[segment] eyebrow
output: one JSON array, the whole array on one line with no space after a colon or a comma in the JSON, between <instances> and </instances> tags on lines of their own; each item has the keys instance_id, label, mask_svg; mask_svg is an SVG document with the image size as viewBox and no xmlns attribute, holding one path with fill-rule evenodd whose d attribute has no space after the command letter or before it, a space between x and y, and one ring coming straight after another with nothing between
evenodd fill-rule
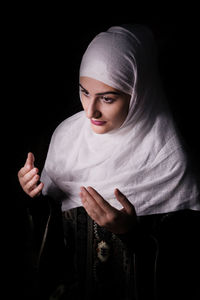
<instances>
[{"instance_id":1,"label":"eyebrow","mask_svg":"<svg viewBox=\"0 0 200 300\"><path fill-rule=\"evenodd\" d=\"M94 94L100 96L108 94L120 95L120 92L110 91L105 91L107 92L98 93ZM80 83L79 85L84 91L88 92Z\"/></svg>"}]
</instances>

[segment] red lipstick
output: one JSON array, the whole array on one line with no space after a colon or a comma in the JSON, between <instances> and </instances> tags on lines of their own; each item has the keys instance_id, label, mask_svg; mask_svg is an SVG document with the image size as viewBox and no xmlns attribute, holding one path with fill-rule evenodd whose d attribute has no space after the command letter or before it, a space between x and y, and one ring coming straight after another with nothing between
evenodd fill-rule
<instances>
[{"instance_id":1,"label":"red lipstick","mask_svg":"<svg viewBox=\"0 0 200 300\"><path fill-rule=\"evenodd\" d=\"M97 126L102 126L107 122L105 121L92 120L91 118L91 123Z\"/></svg>"}]
</instances>

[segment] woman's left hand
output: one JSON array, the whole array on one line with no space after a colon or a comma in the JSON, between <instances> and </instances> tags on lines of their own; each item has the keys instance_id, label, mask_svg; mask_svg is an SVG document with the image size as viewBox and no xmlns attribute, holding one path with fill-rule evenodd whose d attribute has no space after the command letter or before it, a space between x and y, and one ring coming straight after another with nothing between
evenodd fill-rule
<instances>
[{"instance_id":1,"label":"woman's left hand","mask_svg":"<svg viewBox=\"0 0 200 300\"><path fill-rule=\"evenodd\" d=\"M91 187L86 188L81 186L80 198L81 196L82 203L89 216L96 222L99 226L104 227L108 230L116 234L122 234L126 233L133 228L134 224L136 224L136 214L134 206L130 203L126 197L117 189L115 189L114 193L117 199L123 207L121 210L116 209L107 202L103 198L96 190Z\"/></svg>"}]
</instances>

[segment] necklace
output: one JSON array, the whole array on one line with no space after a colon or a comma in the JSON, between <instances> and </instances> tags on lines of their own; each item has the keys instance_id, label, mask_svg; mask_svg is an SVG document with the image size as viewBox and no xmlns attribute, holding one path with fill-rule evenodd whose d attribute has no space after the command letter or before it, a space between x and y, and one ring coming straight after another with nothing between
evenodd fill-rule
<instances>
[{"instance_id":1,"label":"necklace","mask_svg":"<svg viewBox=\"0 0 200 300\"><path fill-rule=\"evenodd\" d=\"M110 245L115 238L115 235L104 228L99 226L98 225L95 221L94 223L94 234L97 241L97 245L96 249L97 253L97 256L101 263L102 262L106 262L108 259L111 253L111 245Z\"/></svg>"}]
</instances>

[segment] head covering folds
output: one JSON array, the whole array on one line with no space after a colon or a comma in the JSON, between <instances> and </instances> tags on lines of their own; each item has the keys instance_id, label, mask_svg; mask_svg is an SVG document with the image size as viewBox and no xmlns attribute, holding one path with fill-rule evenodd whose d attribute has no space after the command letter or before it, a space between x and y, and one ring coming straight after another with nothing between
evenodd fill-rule
<instances>
[{"instance_id":1,"label":"head covering folds","mask_svg":"<svg viewBox=\"0 0 200 300\"><path fill-rule=\"evenodd\" d=\"M166 104L165 98L158 74L158 69L156 63L156 51L154 39L150 30L143 26L136 25L134 26L117 26L109 28L108 31L100 33L92 40L82 58L80 69L80 76L85 76L98 80L131 96L129 111L126 119L120 128L104 134L97 134L91 130L90 122L82 111L63 121L56 129L52 137L41 179L45 185L42 193L62 199L62 209L65 210L82 205L79 196L80 186L92 186L113 206L120 210L121 206L114 196L114 189L119 188L134 206L138 215L143 215L173 211L188 208L200 210L200 205L198 201L199 191L194 177L189 167L186 155Z\"/></svg>"}]
</instances>

